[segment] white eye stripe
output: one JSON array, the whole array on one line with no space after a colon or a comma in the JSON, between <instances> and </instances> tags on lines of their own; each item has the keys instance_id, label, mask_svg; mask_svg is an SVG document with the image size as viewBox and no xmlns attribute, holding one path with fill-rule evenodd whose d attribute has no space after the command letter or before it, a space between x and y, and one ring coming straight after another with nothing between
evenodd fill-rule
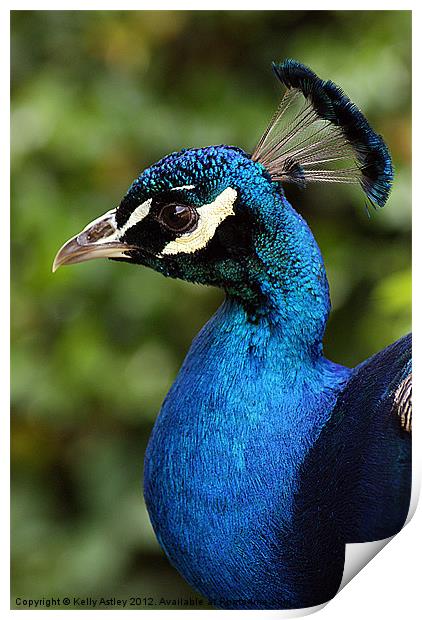
<instances>
[{"instance_id":1,"label":"white eye stripe","mask_svg":"<svg viewBox=\"0 0 422 620\"><path fill-rule=\"evenodd\" d=\"M171 191L182 190L188 190L195 189L195 185L185 185L183 186L175 187L171 188L170 192Z\"/></svg>"},{"instance_id":2,"label":"white eye stripe","mask_svg":"<svg viewBox=\"0 0 422 620\"><path fill-rule=\"evenodd\" d=\"M195 230L189 233L185 233L173 241L169 242L163 249L159 256L179 254L180 253L192 253L204 248L213 237L219 225L229 216L235 214L233 209L237 196L237 191L229 186L211 203L202 205L198 210L199 218L197 226Z\"/></svg>"},{"instance_id":3,"label":"white eye stripe","mask_svg":"<svg viewBox=\"0 0 422 620\"><path fill-rule=\"evenodd\" d=\"M117 233L118 237L122 237L128 229L135 225L141 221L146 218L150 211L152 203L152 199L148 199L143 203L138 206L131 214L125 224L121 227ZM186 185L184 186L174 187L169 191L182 190L187 190L194 189L196 185Z\"/></svg>"},{"instance_id":4,"label":"white eye stripe","mask_svg":"<svg viewBox=\"0 0 422 620\"><path fill-rule=\"evenodd\" d=\"M137 207L131 214L129 218L123 226L119 229L118 234L120 238L124 235L127 230L141 221L149 214L151 207L152 203L152 199L148 199Z\"/></svg>"}]
</instances>

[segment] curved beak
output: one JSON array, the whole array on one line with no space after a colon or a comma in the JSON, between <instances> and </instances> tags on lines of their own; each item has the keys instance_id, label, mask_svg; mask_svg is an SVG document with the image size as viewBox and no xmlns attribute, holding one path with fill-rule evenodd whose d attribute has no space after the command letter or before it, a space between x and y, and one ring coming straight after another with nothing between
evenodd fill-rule
<instances>
[{"instance_id":1,"label":"curved beak","mask_svg":"<svg viewBox=\"0 0 422 620\"><path fill-rule=\"evenodd\" d=\"M84 228L82 232L69 240L62 246L56 255L53 263L52 270L54 272L62 265L66 265L73 264L97 258L106 258L127 257L126 252L135 249L135 246L131 246L119 240L115 216L115 208L94 221Z\"/></svg>"}]
</instances>

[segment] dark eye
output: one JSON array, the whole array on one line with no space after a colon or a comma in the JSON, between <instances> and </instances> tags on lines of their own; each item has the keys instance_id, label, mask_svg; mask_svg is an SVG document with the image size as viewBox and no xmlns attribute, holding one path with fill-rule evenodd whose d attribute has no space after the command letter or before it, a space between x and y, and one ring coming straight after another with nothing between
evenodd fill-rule
<instances>
[{"instance_id":1,"label":"dark eye","mask_svg":"<svg viewBox=\"0 0 422 620\"><path fill-rule=\"evenodd\" d=\"M161 209L158 215L158 219L165 227L172 231L181 233L191 231L196 227L198 220L198 212L192 207L175 203L173 204L168 204Z\"/></svg>"}]
</instances>

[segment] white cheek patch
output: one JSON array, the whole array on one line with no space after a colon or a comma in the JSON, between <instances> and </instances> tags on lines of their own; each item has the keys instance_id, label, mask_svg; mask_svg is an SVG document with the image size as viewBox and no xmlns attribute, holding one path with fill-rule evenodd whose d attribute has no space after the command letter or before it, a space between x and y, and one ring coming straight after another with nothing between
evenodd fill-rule
<instances>
[{"instance_id":1,"label":"white cheek patch","mask_svg":"<svg viewBox=\"0 0 422 620\"><path fill-rule=\"evenodd\" d=\"M237 191L229 186L211 203L201 206L198 210L199 218L196 229L193 231L182 235L175 240L168 243L161 252L160 256L177 254L182 253L192 253L204 248L213 237L219 225L229 216L235 214L233 209L237 196Z\"/></svg>"},{"instance_id":2,"label":"white cheek patch","mask_svg":"<svg viewBox=\"0 0 422 620\"><path fill-rule=\"evenodd\" d=\"M152 199L148 199L137 207L131 214L129 218L126 222L117 232L119 239L123 236L127 230L141 221L149 214L151 207L152 203Z\"/></svg>"}]
</instances>

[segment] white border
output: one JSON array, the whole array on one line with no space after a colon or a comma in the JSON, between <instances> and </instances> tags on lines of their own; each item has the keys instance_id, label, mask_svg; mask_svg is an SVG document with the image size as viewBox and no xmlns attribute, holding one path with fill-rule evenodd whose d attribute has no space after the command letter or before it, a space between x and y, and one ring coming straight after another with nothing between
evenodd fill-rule
<instances>
[{"instance_id":1,"label":"white border","mask_svg":"<svg viewBox=\"0 0 422 620\"><path fill-rule=\"evenodd\" d=\"M358 614L366 618L416 618L420 611L419 598L422 537L422 512L419 508L412 520L396 538L376 557L319 613L321 618L337 620L355 620ZM187 0L176 2L156 0L153 4L131 0L119 4L110 0L101 2L48 2L15 1L0 9L0 62L2 66L1 110L3 163L9 163L9 65L10 61L9 44L9 10L72 10L125 9L130 10L165 9L196 10L200 9L241 10L296 10L413 10L413 66L420 70L421 11L416 1L403 3L388 1L380 2L356 0L352 3L319 2L317 6L312 2L261 2L257 4L245 0L202 2ZM0 469L3 497L6 505L3 511L2 532L3 536L0 610L20 617L22 611L9 611L9 474L7 464L9 460L9 426L7 413L9 409L9 352L4 343L1 350L2 359L1 372L2 388L0 392L4 412L1 439L6 460ZM9 274L9 248L8 231L9 217L7 208L10 186L8 166L4 165L1 169L0 190L2 194L2 233L5 237L0 244L0 267L6 284ZM156 620L169 613L173 620L191 617L217 615L222 619L226 617L233 619L248 614L249 618L280 617L282 612L242 611L150 611L140 612L145 619L150 615ZM420 231L421 205L418 199L420 193L421 159L420 155L421 135L421 113L416 108L413 120L414 169L417 173L415 186L413 228L414 241ZM414 357L417 377L420 357L420 317L422 313L420 287L415 277L414 286L414 315L416 319L414 327ZM415 445L414 453L414 483L419 488L421 465L421 448ZM420 280L422 243L414 243L413 260L416 274ZM418 107L420 100L420 77L413 69L414 100ZM1 305L1 325L5 327L9 322L9 308L4 299ZM64 613L69 618L80 612L76 610L62 611L49 610L47 615L52 619ZM420 400L417 379L414 394L416 418L420 415L418 404ZM124 617L129 611L108 611L113 618ZM420 437L420 425L415 420L416 435ZM8 297L8 285L2 287L4 297ZM31 612L37 614L45 614L46 610Z\"/></svg>"}]
</instances>

